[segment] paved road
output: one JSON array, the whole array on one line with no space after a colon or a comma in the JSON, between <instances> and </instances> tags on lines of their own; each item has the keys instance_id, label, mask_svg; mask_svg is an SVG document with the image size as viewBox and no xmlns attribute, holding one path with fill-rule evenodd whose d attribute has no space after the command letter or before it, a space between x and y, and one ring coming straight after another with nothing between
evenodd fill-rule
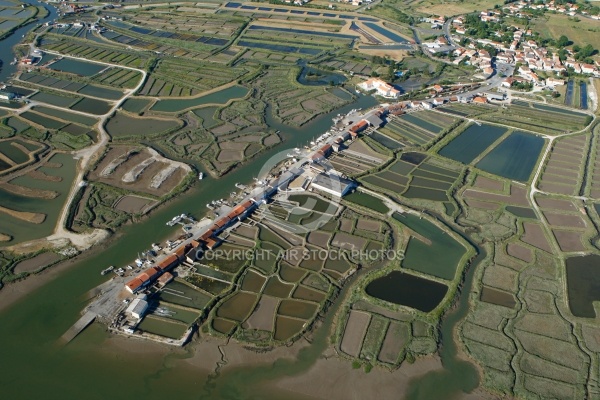
<instances>
[{"instance_id":1,"label":"paved road","mask_svg":"<svg viewBox=\"0 0 600 400\"><path fill-rule=\"evenodd\" d=\"M461 47L459 43L458 45L452 38L450 31L450 27L454 17L448 17L443 26L443 31L445 36L448 41L449 44L457 48Z\"/></svg>"}]
</instances>

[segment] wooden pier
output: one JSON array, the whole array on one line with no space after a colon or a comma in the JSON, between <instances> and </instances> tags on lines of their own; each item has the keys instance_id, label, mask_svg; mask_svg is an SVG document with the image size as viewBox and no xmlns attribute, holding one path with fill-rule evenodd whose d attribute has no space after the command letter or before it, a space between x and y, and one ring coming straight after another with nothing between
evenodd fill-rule
<instances>
[{"instance_id":1,"label":"wooden pier","mask_svg":"<svg viewBox=\"0 0 600 400\"><path fill-rule=\"evenodd\" d=\"M95 313L88 311L66 332L61 337L65 343L69 343L72 340L88 326L94 321L97 316Z\"/></svg>"}]
</instances>

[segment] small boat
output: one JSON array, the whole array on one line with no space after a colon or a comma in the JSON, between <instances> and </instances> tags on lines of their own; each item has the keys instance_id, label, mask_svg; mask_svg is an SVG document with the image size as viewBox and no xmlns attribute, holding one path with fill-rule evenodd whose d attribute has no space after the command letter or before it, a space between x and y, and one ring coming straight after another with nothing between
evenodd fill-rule
<instances>
[{"instance_id":1,"label":"small boat","mask_svg":"<svg viewBox=\"0 0 600 400\"><path fill-rule=\"evenodd\" d=\"M109 267L101 271L101 275L103 276L107 274L113 270L114 270L114 266L109 266Z\"/></svg>"},{"instance_id":2,"label":"small boat","mask_svg":"<svg viewBox=\"0 0 600 400\"><path fill-rule=\"evenodd\" d=\"M202 172L200 172L198 176L198 179L201 180L204 178L204 173Z\"/></svg>"},{"instance_id":3,"label":"small boat","mask_svg":"<svg viewBox=\"0 0 600 400\"><path fill-rule=\"evenodd\" d=\"M141 267L143 265L143 261L139 258L138 257L135 261L136 265L139 267Z\"/></svg>"}]
</instances>

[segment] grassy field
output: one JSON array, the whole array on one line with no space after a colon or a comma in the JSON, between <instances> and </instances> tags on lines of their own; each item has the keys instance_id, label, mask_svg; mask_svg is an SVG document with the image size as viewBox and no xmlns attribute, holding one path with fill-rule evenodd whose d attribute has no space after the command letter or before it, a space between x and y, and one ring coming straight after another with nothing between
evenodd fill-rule
<instances>
[{"instance_id":1,"label":"grassy field","mask_svg":"<svg viewBox=\"0 0 600 400\"><path fill-rule=\"evenodd\" d=\"M471 0L467 2L460 0L419 0L412 2L402 0L400 1L407 4L407 9L416 11L426 15L452 16L462 14L493 8L499 2L496 0Z\"/></svg>"},{"instance_id":2,"label":"grassy field","mask_svg":"<svg viewBox=\"0 0 600 400\"><path fill-rule=\"evenodd\" d=\"M582 47L588 44L597 45L600 32L600 25L598 21L587 18L580 18L577 22L571 17L564 15L547 13L541 18L532 19L532 29L538 32L544 38L558 39L562 35L566 35L573 43Z\"/></svg>"}]
</instances>

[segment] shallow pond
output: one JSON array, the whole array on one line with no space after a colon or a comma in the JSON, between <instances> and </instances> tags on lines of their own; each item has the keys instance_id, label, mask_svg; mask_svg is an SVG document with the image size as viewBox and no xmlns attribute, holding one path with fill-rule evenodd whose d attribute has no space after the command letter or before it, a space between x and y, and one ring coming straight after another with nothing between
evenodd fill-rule
<instances>
[{"instance_id":1,"label":"shallow pond","mask_svg":"<svg viewBox=\"0 0 600 400\"><path fill-rule=\"evenodd\" d=\"M492 150L480 161L475 165L480 169L505 178L523 182L528 181L535 166L545 142L543 138L522 132L517 131L511 134Z\"/></svg>"},{"instance_id":2,"label":"shallow pond","mask_svg":"<svg viewBox=\"0 0 600 400\"><path fill-rule=\"evenodd\" d=\"M106 66L102 65L78 60L67 58L63 58L53 63L48 67L51 69L71 73L87 77L92 76L107 68Z\"/></svg>"},{"instance_id":3,"label":"shallow pond","mask_svg":"<svg viewBox=\"0 0 600 400\"><path fill-rule=\"evenodd\" d=\"M386 206L382 200L366 193L359 192L355 192L344 197L344 200L369 208L373 210L384 214L388 212L389 208Z\"/></svg>"},{"instance_id":4,"label":"shallow pond","mask_svg":"<svg viewBox=\"0 0 600 400\"><path fill-rule=\"evenodd\" d=\"M429 242L427 243L420 239L411 236L406 251L404 260L402 262L403 267L438 277L444 279L451 280L454 278L458 265L466 251L464 247L451 236L436 225L424 218L411 214L404 214L394 213L393 218L400 222Z\"/></svg>"},{"instance_id":5,"label":"shallow pond","mask_svg":"<svg viewBox=\"0 0 600 400\"><path fill-rule=\"evenodd\" d=\"M451 141L439 151L440 155L465 164L469 164L493 143L497 140L506 132L506 128L498 127L484 124L480 126L474 125L470 126Z\"/></svg>"},{"instance_id":6,"label":"shallow pond","mask_svg":"<svg viewBox=\"0 0 600 400\"><path fill-rule=\"evenodd\" d=\"M147 99L135 98L129 98L124 102L122 106L123 110L134 113L136 113L136 114L141 112L150 104L151 100Z\"/></svg>"},{"instance_id":7,"label":"shallow pond","mask_svg":"<svg viewBox=\"0 0 600 400\"><path fill-rule=\"evenodd\" d=\"M415 276L398 271L393 271L386 276L375 279L366 286L365 290L368 295L388 302L413 308L425 312L429 312L436 308L447 293L448 287L440 283Z\"/></svg>"}]
</instances>

